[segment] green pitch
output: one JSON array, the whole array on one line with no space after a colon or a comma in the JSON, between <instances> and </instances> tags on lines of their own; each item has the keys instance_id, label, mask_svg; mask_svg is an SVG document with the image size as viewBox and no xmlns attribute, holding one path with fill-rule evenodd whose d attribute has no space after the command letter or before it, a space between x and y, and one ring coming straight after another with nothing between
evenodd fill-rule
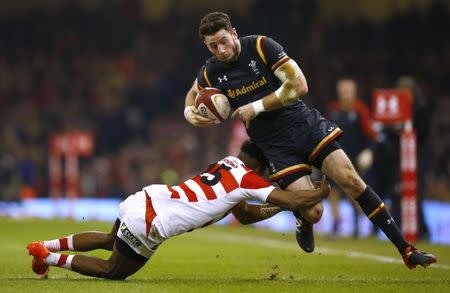
<instances>
[{"instance_id":1,"label":"green pitch","mask_svg":"<svg viewBox=\"0 0 450 293\"><path fill-rule=\"evenodd\" d=\"M357 240L347 239L331 241L324 237L316 239L316 252L308 255L297 248L293 233L282 234L258 230L251 227L211 227L176 237L164 243L143 269L125 281L110 281L86 277L63 269L50 267L49 279L41 280L36 278L30 267L31 259L25 248L27 243L34 240L52 239L81 231L92 230L109 231L113 223L93 222L26 220L0 219L1 234L0 241L0 292L187 292L379 292L450 292L450 247L420 244L420 248L435 254L438 258L438 266L410 271L400 261L400 257L390 243L371 239ZM108 253L96 250L93 255L107 258Z\"/></svg>"}]
</instances>

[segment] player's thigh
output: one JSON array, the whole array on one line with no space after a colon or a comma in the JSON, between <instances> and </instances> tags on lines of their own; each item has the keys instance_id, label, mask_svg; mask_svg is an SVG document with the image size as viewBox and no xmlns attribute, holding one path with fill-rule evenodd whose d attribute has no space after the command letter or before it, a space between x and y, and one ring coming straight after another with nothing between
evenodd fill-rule
<instances>
[{"instance_id":1,"label":"player's thigh","mask_svg":"<svg viewBox=\"0 0 450 293\"><path fill-rule=\"evenodd\" d=\"M358 174L355 169L352 163L348 157L342 149L337 149L326 156L323 162L321 169L323 173L329 177L348 195L353 198L361 194L365 189L366 185L362 179Z\"/></svg>"},{"instance_id":2,"label":"player's thigh","mask_svg":"<svg viewBox=\"0 0 450 293\"><path fill-rule=\"evenodd\" d=\"M147 262L148 258L138 254L131 249L126 243L119 238L117 238L114 244L112 254L109 260L110 265L109 272L109 277L112 279L124 279L133 274L143 267Z\"/></svg>"},{"instance_id":3,"label":"player's thigh","mask_svg":"<svg viewBox=\"0 0 450 293\"><path fill-rule=\"evenodd\" d=\"M292 138L286 135L284 135L272 140L258 145L263 151L265 156L269 162L269 169L270 173L269 177L272 181L277 182L282 189L288 189L286 188L298 180L302 183L295 183L295 185L302 184L305 179L301 179L306 175L310 175L312 170L309 164L305 163L300 152L296 150L296 149L292 142Z\"/></svg>"},{"instance_id":4,"label":"player's thigh","mask_svg":"<svg viewBox=\"0 0 450 293\"><path fill-rule=\"evenodd\" d=\"M306 175L296 180L289 185L288 185L286 189L290 191L303 190L310 190L314 189L314 186L309 175Z\"/></svg>"},{"instance_id":5,"label":"player's thigh","mask_svg":"<svg viewBox=\"0 0 450 293\"><path fill-rule=\"evenodd\" d=\"M335 123L323 118L317 110L312 110L308 118L310 128L308 135L305 139L307 140L304 151L308 163L321 170L325 158L331 153L337 149L341 149L341 147L337 141L343 132Z\"/></svg>"}]
</instances>

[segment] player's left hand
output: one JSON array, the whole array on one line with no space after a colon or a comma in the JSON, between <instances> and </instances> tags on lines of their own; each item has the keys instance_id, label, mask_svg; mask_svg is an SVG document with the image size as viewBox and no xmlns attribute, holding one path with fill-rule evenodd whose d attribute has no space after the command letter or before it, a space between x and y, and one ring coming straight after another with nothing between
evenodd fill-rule
<instances>
[{"instance_id":1,"label":"player's left hand","mask_svg":"<svg viewBox=\"0 0 450 293\"><path fill-rule=\"evenodd\" d=\"M245 105L240 107L233 112L231 116L232 118L237 117L239 117L245 124L247 129L249 126L250 121L254 119L256 116L256 114L253 107L251 103Z\"/></svg>"},{"instance_id":2,"label":"player's left hand","mask_svg":"<svg viewBox=\"0 0 450 293\"><path fill-rule=\"evenodd\" d=\"M317 181L313 183L315 189L320 189L321 193L323 197L324 198L328 197L329 194L331 189L330 185L325 175L323 175L321 179L321 181Z\"/></svg>"}]
</instances>

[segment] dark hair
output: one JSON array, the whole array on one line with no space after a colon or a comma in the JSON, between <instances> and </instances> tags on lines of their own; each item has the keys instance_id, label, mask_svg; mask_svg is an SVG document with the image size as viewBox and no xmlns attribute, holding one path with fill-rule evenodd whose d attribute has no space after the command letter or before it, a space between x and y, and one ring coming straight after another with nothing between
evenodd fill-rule
<instances>
[{"instance_id":1,"label":"dark hair","mask_svg":"<svg viewBox=\"0 0 450 293\"><path fill-rule=\"evenodd\" d=\"M245 153L253 158L259 163L260 167L264 170L269 167L269 163L262 150L254 143L248 140L243 143L240 149L241 152Z\"/></svg>"},{"instance_id":2,"label":"dark hair","mask_svg":"<svg viewBox=\"0 0 450 293\"><path fill-rule=\"evenodd\" d=\"M225 13L221 12L212 12L205 15L202 19L200 23L198 31L200 39L203 41L205 37L209 35L213 35L222 29L229 31L231 31L232 27L229 16Z\"/></svg>"}]
</instances>

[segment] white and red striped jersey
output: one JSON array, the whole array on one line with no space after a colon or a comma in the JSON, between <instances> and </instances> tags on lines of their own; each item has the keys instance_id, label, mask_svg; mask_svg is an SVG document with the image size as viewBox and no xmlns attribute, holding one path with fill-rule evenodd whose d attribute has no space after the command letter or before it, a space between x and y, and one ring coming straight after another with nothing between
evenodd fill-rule
<instances>
[{"instance_id":1,"label":"white and red striped jersey","mask_svg":"<svg viewBox=\"0 0 450 293\"><path fill-rule=\"evenodd\" d=\"M229 156L211 165L201 174L184 182L177 186L157 185L151 185L144 188L144 191L150 196L153 207L164 231L160 231L163 237L171 237L198 228L204 227L213 223L221 219L229 213L233 207L243 200L250 199L256 199L265 202L271 191L275 188L270 183L250 169L238 158Z\"/></svg>"}]
</instances>

